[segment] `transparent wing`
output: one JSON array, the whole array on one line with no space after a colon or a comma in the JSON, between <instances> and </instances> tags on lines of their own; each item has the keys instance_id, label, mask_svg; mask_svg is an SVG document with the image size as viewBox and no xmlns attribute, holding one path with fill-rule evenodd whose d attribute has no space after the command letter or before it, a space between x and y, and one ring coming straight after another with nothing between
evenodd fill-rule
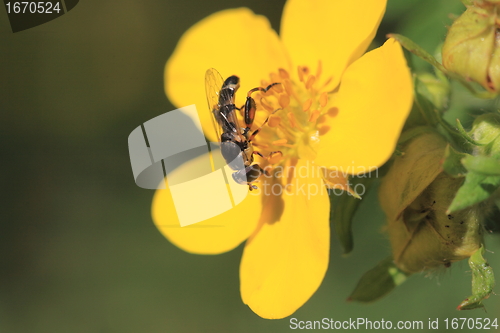
<instances>
[{"instance_id":1,"label":"transparent wing","mask_svg":"<svg viewBox=\"0 0 500 333\"><path fill-rule=\"evenodd\" d=\"M219 113L219 117L220 117L222 121L221 126L226 131L231 131L237 134L241 134L239 128L240 130L240 124L237 117L236 113L234 95L229 93L228 89L223 89L221 92L225 107L221 108L226 111Z\"/></svg>"},{"instance_id":2,"label":"transparent wing","mask_svg":"<svg viewBox=\"0 0 500 333\"><path fill-rule=\"evenodd\" d=\"M209 110L214 128L219 141L221 139L223 119L222 120L219 111L220 107L219 102L219 95L223 85L224 81L218 70L211 68L206 71L205 78L205 84L206 94Z\"/></svg>"}]
</instances>

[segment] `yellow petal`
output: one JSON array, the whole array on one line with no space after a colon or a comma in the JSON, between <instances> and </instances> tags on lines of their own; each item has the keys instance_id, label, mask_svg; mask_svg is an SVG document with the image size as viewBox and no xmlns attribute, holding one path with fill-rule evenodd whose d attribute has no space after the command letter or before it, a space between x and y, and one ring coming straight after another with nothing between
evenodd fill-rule
<instances>
[{"instance_id":1,"label":"yellow petal","mask_svg":"<svg viewBox=\"0 0 500 333\"><path fill-rule=\"evenodd\" d=\"M252 237L247 241L244 251L240 268L240 288L243 302L261 317L273 319L282 318L291 314L304 304L320 286L328 266L330 233L329 226L329 199L318 168L314 170L307 161L298 163L296 171L303 177L296 177L291 181L290 193L283 192L281 205L276 204L278 197L267 197L273 205L264 203L264 207L276 210L282 208L281 214L268 214L260 227ZM279 193L275 183L273 186L263 187L263 191L272 191Z\"/></svg>"},{"instance_id":2,"label":"yellow petal","mask_svg":"<svg viewBox=\"0 0 500 333\"><path fill-rule=\"evenodd\" d=\"M337 86L345 68L364 53L375 35L377 29L385 11L386 0L362 0L356 1L334 0L288 0L285 6L282 19L280 35L290 54L294 65L308 66L314 75L320 59L322 63L322 80L332 76L331 88Z\"/></svg>"},{"instance_id":3,"label":"yellow petal","mask_svg":"<svg viewBox=\"0 0 500 333\"><path fill-rule=\"evenodd\" d=\"M245 199L233 208L221 214L192 225L181 227L177 210L180 206L175 206L172 195L173 191L167 185L167 188L157 190L153 199L152 210L153 221L160 232L175 245L188 252L202 254L217 254L231 250L247 239L256 228L261 209L261 198L255 193L249 192ZM220 189L199 187L199 191L209 192L208 195L195 199L199 194L191 191L191 195L180 199L193 201L184 202L188 209L192 209L197 215L218 205L223 205L226 193L221 193ZM194 169L199 169L202 162L207 159L207 155L203 155L186 163L167 175L167 180L184 176ZM235 183L230 186L243 186ZM168 185L173 186L170 180Z\"/></svg>"},{"instance_id":4,"label":"yellow petal","mask_svg":"<svg viewBox=\"0 0 500 333\"><path fill-rule=\"evenodd\" d=\"M327 168L322 168L323 174L323 179L327 188L332 189L336 189L349 192L353 196L358 199L362 199L351 186L352 185L349 181L348 177L337 170L331 170Z\"/></svg>"},{"instance_id":5,"label":"yellow petal","mask_svg":"<svg viewBox=\"0 0 500 333\"><path fill-rule=\"evenodd\" d=\"M218 141L212 128L211 115L208 109L205 90L205 73L207 69L214 68L218 70L224 79L231 75L238 75L241 80L240 92L237 96L237 107L243 104L248 90L260 85L261 79L268 79L271 71L276 72L279 67L289 69L289 62L284 48L276 33L271 27L266 17L255 14L247 8L240 8L217 12L202 20L189 29L181 38L174 52L168 61L165 68L165 88L167 96L175 106L180 107L195 104L201 117L202 126L207 137L212 141Z\"/></svg>"},{"instance_id":6,"label":"yellow petal","mask_svg":"<svg viewBox=\"0 0 500 333\"><path fill-rule=\"evenodd\" d=\"M336 100L336 105L339 111L335 117L327 117L330 130L320 138L320 146L316 163L328 167L336 167L349 174L356 174L366 172L380 166L388 160L394 150L401 131L412 105L413 95L413 90L410 70L407 66L401 47L395 40L389 39L383 46L366 54L348 68L344 74Z\"/></svg>"}]
</instances>

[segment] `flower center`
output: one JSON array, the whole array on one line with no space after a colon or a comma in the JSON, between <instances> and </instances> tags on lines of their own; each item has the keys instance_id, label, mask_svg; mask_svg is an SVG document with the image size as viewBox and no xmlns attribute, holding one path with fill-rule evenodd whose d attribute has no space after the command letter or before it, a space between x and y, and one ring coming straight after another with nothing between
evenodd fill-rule
<instances>
[{"instance_id":1,"label":"flower center","mask_svg":"<svg viewBox=\"0 0 500 333\"><path fill-rule=\"evenodd\" d=\"M298 66L298 82L292 79L288 72L284 69L280 68L277 73L270 73L270 80L262 80L261 85L265 87L274 82L280 82L265 93L261 92L254 93L253 97L257 104L257 110L265 110L269 112L257 112L254 124L262 124L268 116L269 118L268 124L264 125L258 135L252 141L255 150L264 156L259 164L268 170L278 165L287 166L296 164L299 159L313 161L316 157L317 150L322 135L330 130L329 126L324 124L326 117L335 117L338 112L337 107L330 107L329 95L326 89L329 79L320 83L321 71L321 61L316 74L311 74L307 66Z\"/></svg>"}]
</instances>

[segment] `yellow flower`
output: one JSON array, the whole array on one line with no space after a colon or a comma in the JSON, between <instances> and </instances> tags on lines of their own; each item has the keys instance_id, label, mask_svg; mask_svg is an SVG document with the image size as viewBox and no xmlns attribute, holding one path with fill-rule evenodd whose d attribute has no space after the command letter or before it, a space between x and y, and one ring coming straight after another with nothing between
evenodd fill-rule
<instances>
[{"instance_id":1,"label":"yellow flower","mask_svg":"<svg viewBox=\"0 0 500 333\"><path fill-rule=\"evenodd\" d=\"M165 87L168 98L178 107L196 104L204 132L211 141L217 141L206 104L204 77L207 68L215 68L226 77L235 74L242 80L235 105L243 105L247 90L275 82L281 82L267 93L254 93L258 108L254 127L258 128L272 111L280 108L253 141L255 149L265 156L273 151L281 151L284 156L270 159L256 158L260 166L269 170L270 177L262 176L257 190L251 192L243 202L225 213L194 225L180 228L169 190L158 190L153 201L152 213L156 227L175 245L191 253L216 254L231 250L246 240L240 268L241 295L244 303L260 316L266 318L282 318L291 314L304 304L320 286L328 266L330 242L329 214L330 204L325 185L347 189L345 176L367 172L381 166L391 156L412 102L412 80L400 46L395 40L389 40L382 46L363 55L373 38L385 11L386 0L368 0L353 2L341 0L288 0L284 9L279 37L266 19L245 8L227 10L215 13L194 25L183 36L165 67ZM277 185L286 190L272 191Z\"/></svg>"}]
</instances>

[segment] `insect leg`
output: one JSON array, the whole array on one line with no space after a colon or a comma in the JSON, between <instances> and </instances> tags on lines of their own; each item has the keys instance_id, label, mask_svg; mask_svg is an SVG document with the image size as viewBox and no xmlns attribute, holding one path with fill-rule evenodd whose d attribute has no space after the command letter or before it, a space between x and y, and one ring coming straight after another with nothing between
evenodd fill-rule
<instances>
[{"instance_id":1,"label":"insect leg","mask_svg":"<svg viewBox=\"0 0 500 333\"><path fill-rule=\"evenodd\" d=\"M259 156L263 158L265 158L260 152L254 151L251 153Z\"/></svg>"},{"instance_id":2,"label":"insect leg","mask_svg":"<svg viewBox=\"0 0 500 333\"><path fill-rule=\"evenodd\" d=\"M249 98L251 94L256 91L261 91L265 93L266 92L271 88L276 85L281 84L280 82L274 82L265 88L259 87L254 88L249 91L247 95Z\"/></svg>"},{"instance_id":3,"label":"insect leg","mask_svg":"<svg viewBox=\"0 0 500 333\"><path fill-rule=\"evenodd\" d=\"M281 158L283 155L284 154L280 151L274 151L269 153L267 157L266 157L259 152L257 151L253 151L252 153L261 157L268 160L268 161L272 162L272 160L276 158L279 154L279 158ZM274 164L273 162L272 164Z\"/></svg>"},{"instance_id":4,"label":"insect leg","mask_svg":"<svg viewBox=\"0 0 500 333\"><path fill-rule=\"evenodd\" d=\"M267 88L258 87L251 89L247 94L247 98L244 107L245 111L244 113L244 117L245 123L247 128L250 129L251 126L255 117L256 108L256 104L254 99L251 96L253 92L260 91L265 93L274 86L281 83L275 82L266 87Z\"/></svg>"},{"instance_id":5,"label":"insect leg","mask_svg":"<svg viewBox=\"0 0 500 333\"><path fill-rule=\"evenodd\" d=\"M278 108L270 114L259 128L253 132L249 138L248 137L248 142L251 142L256 135L258 134L261 129L269 120L270 116L277 112L278 111L283 109L279 108ZM245 131L244 134L245 134L249 131Z\"/></svg>"},{"instance_id":6,"label":"insect leg","mask_svg":"<svg viewBox=\"0 0 500 333\"><path fill-rule=\"evenodd\" d=\"M274 151L268 154L267 161L268 159L269 163L274 164L279 162L283 156L283 153L280 151Z\"/></svg>"}]
</instances>

